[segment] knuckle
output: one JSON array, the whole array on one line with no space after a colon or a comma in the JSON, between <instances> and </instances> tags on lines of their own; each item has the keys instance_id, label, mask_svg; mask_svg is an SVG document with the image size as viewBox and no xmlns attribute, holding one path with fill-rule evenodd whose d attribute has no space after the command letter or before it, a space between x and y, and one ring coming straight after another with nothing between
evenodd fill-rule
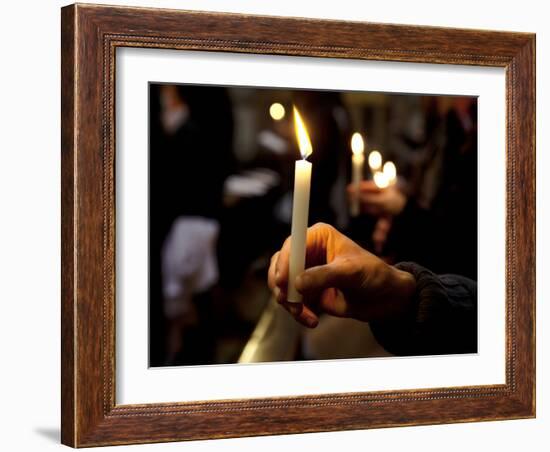
<instances>
[{"instance_id":1,"label":"knuckle","mask_svg":"<svg viewBox=\"0 0 550 452\"><path fill-rule=\"evenodd\" d=\"M341 270L344 275L348 278L355 279L361 276L363 272L362 266L356 257L347 256L342 258L341 265Z\"/></svg>"},{"instance_id":2,"label":"knuckle","mask_svg":"<svg viewBox=\"0 0 550 452\"><path fill-rule=\"evenodd\" d=\"M327 230L331 232L334 230L335 230L333 226L329 224L322 222L318 222L311 227L314 230L323 230L323 229Z\"/></svg>"}]
</instances>

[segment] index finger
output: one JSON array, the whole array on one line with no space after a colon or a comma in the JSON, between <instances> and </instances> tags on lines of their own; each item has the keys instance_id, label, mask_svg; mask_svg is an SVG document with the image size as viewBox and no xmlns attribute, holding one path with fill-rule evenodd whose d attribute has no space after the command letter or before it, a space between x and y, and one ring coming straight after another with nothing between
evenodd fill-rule
<instances>
[{"instance_id":1,"label":"index finger","mask_svg":"<svg viewBox=\"0 0 550 452\"><path fill-rule=\"evenodd\" d=\"M285 241L280 251L279 251L277 260L275 264L275 279L274 279L276 286L281 287L286 289L286 287L288 280L289 266L290 244L290 236Z\"/></svg>"},{"instance_id":2,"label":"index finger","mask_svg":"<svg viewBox=\"0 0 550 452\"><path fill-rule=\"evenodd\" d=\"M271 259L269 268L268 273L268 287L272 290L274 290L276 286L275 281L275 277L277 261L278 260L279 252L276 252L272 257Z\"/></svg>"}]
</instances>

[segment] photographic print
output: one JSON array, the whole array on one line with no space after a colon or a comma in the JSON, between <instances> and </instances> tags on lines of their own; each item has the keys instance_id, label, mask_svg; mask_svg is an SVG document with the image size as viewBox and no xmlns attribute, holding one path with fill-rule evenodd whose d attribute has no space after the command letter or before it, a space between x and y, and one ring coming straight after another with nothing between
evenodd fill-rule
<instances>
[{"instance_id":1,"label":"photographic print","mask_svg":"<svg viewBox=\"0 0 550 452\"><path fill-rule=\"evenodd\" d=\"M149 87L149 363L151 367L477 353L477 97L457 96L150 83Z\"/></svg>"},{"instance_id":2,"label":"photographic print","mask_svg":"<svg viewBox=\"0 0 550 452\"><path fill-rule=\"evenodd\" d=\"M61 9L62 128L61 437L64 445L83 447L526 418L535 414L535 35L526 33L74 4Z\"/></svg>"}]
</instances>

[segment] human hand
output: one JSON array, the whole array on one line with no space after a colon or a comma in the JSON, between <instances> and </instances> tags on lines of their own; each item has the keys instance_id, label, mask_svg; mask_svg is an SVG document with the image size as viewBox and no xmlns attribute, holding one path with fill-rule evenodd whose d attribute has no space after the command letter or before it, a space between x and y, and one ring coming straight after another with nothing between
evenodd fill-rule
<instances>
[{"instance_id":1,"label":"human hand","mask_svg":"<svg viewBox=\"0 0 550 452\"><path fill-rule=\"evenodd\" d=\"M348 317L363 321L386 319L404 314L410 306L417 283L412 275L387 264L361 247L331 226L323 223L318 223L307 230L306 270L296 278L295 287L303 296L303 303L291 303L287 301L288 272L290 247L290 238L286 239L280 251L273 255L268 274L268 283L278 302L284 307L303 325L313 328L318 324L318 315L323 312L340 317Z\"/></svg>"},{"instance_id":2,"label":"human hand","mask_svg":"<svg viewBox=\"0 0 550 452\"><path fill-rule=\"evenodd\" d=\"M384 188L377 187L373 180L362 180L359 185L359 194L354 184L349 184L347 188L348 194L350 198L359 196L360 207L362 211L375 216L394 216L399 214L405 206L407 198L398 187L396 183Z\"/></svg>"}]
</instances>

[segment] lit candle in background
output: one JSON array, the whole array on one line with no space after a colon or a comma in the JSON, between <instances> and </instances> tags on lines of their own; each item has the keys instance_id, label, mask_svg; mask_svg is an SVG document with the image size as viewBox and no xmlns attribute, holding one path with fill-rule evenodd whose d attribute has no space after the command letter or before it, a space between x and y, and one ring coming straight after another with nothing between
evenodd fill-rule
<instances>
[{"instance_id":1,"label":"lit candle in background","mask_svg":"<svg viewBox=\"0 0 550 452\"><path fill-rule=\"evenodd\" d=\"M294 107L294 118L295 130L300 152L302 156L302 160L297 160L295 164L295 172L293 202L289 265L289 272L287 297L288 301L298 303L302 302L302 295L295 288L295 282L296 276L303 272L305 268L309 204L312 164L305 159L312 153L312 146L304 123L296 107Z\"/></svg>"},{"instance_id":2,"label":"lit candle in background","mask_svg":"<svg viewBox=\"0 0 550 452\"><path fill-rule=\"evenodd\" d=\"M390 185L389 182L388 176L384 172L378 171L374 173L373 178L374 182L378 188L386 188Z\"/></svg>"},{"instance_id":3,"label":"lit candle in background","mask_svg":"<svg viewBox=\"0 0 550 452\"><path fill-rule=\"evenodd\" d=\"M383 166L382 171L378 171L374 172L373 178L374 182L378 188L386 188L391 185L395 183L397 179L396 171L396 167L394 163L388 160Z\"/></svg>"},{"instance_id":4,"label":"lit candle in background","mask_svg":"<svg viewBox=\"0 0 550 452\"><path fill-rule=\"evenodd\" d=\"M360 206L359 198L360 192L360 184L363 178L364 166L364 143L363 138L360 133L357 132L352 135L351 141L352 157L352 181L354 188L355 196L352 197L351 204L351 216L359 216ZM370 155L369 160L370 162Z\"/></svg>"},{"instance_id":5,"label":"lit candle in background","mask_svg":"<svg viewBox=\"0 0 550 452\"><path fill-rule=\"evenodd\" d=\"M383 168L383 172L388 180L388 185L393 185L396 181L396 167L394 163L390 161L389 161L384 164Z\"/></svg>"},{"instance_id":6,"label":"lit candle in background","mask_svg":"<svg viewBox=\"0 0 550 452\"><path fill-rule=\"evenodd\" d=\"M270 106L269 113L273 120L278 121L284 118L285 114L285 109L283 105L281 103L275 102Z\"/></svg>"},{"instance_id":7,"label":"lit candle in background","mask_svg":"<svg viewBox=\"0 0 550 452\"><path fill-rule=\"evenodd\" d=\"M373 174L377 171L382 167L382 157L379 151L375 150L374 150L370 152L368 159L369 166Z\"/></svg>"}]
</instances>

